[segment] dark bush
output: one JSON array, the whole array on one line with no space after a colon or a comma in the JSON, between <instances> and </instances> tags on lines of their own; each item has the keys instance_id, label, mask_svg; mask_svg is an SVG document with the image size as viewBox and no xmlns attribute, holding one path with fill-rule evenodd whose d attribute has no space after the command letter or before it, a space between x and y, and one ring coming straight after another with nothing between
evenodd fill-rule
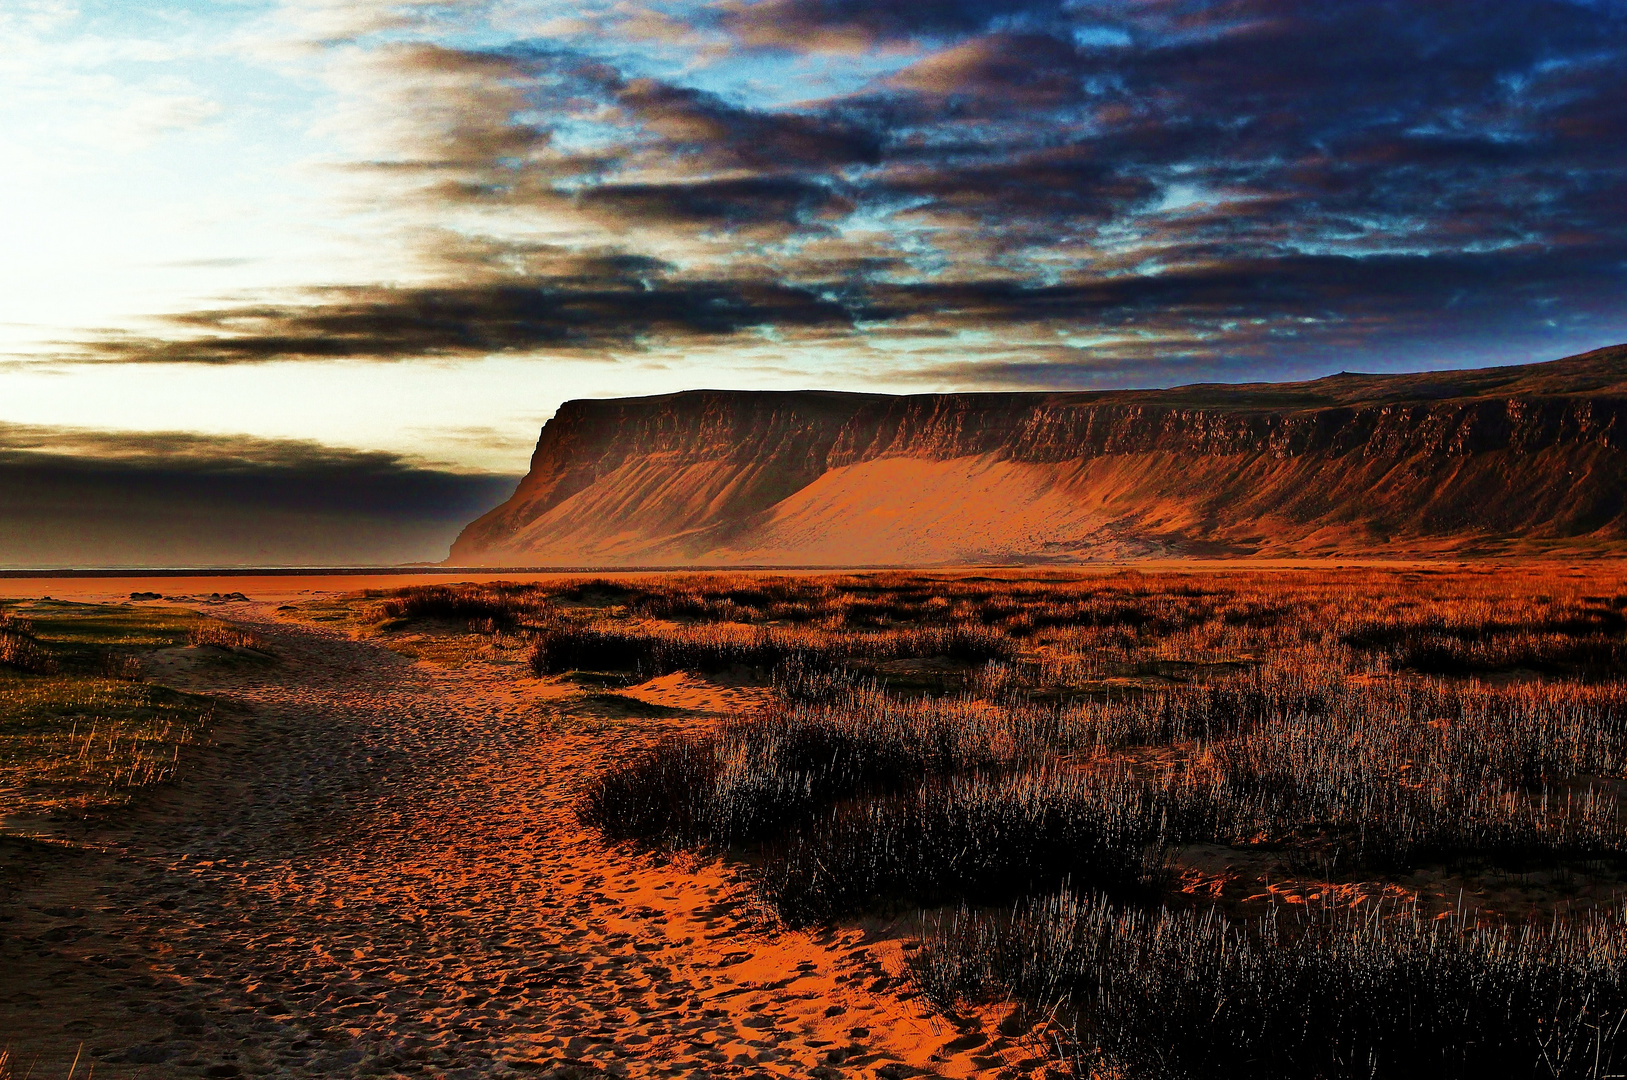
<instances>
[{"instance_id":1,"label":"dark bush","mask_svg":"<svg viewBox=\"0 0 1627 1080\"><path fill-rule=\"evenodd\" d=\"M1051 1016L1080 1070L1143 1080L1350 1078L1600 1078L1619 1075L1627 1061L1627 932L1619 915L1561 920L1539 926L1472 925L1455 918L1430 920L1414 907L1390 912L1327 908L1233 923L1214 911L1143 911L1063 893L1006 914L962 910L936 924L910 966L923 993L947 1009L963 1002L1026 1000L1035 1016Z\"/></svg>"},{"instance_id":2,"label":"dark bush","mask_svg":"<svg viewBox=\"0 0 1627 1080\"><path fill-rule=\"evenodd\" d=\"M981 904L1005 903L1070 882L1118 896L1148 898L1162 885L1167 860L1159 808L1129 776L1073 773L960 778L927 782L910 794L841 805L792 833L767 861L760 875L765 891L785 919L795 925L824 922L886 904L931 906L962 899Z\"/></svg>"},{"instance_id":3,"label":"dark bush","mask_svg":"<svg viewBox=\"0 0 1627 1080\"><path fill-rule=\"evenodd\" d=\"M58 662L47 647L34 636L31 625L26 621L7 614L0 613L0 665L28 674L52 674L58 670Z\"/></svg>"}]
</instances>

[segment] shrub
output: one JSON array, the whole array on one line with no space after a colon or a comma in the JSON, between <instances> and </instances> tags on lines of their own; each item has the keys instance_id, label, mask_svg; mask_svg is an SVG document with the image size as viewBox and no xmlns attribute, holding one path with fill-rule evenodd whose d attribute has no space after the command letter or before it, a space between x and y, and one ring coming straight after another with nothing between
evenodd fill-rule
<instances>
[{"instance_id":1,"label":"shrub","mask_svg":"<svg viewBox=\"0 0 1627 1080\"><path fill-rule=\"evenodd\" d=\"M489 584L466 584L439 586L423 586L400 590L377 601L373 609L375 618L382 620L434 618L474 623L481 622L494 629L510 629L529 619L547 619L553 615L556 606L549 597L532 586L498 582Z\"/></svg>"},{"instance_id":2,"label":"shrub","mask_svg":"<svg viewBox=\"0 0 1627 1080\"><path fill-rule=\"evenodd\" d=\"M885 904L934 905L963 898L975 903L1003 903L1071 881L1115 895L1146 898L1162 885L1168 862L1157 805L1128 774L1036 773L998 776L955 777L923 784L913 793L842 805L791 833L767 861L760 875L766 894L792 925L823 922Z\"/></svg>"},{"instance_id":3,"label":"shrub","mask_svg":"<svg viewBox=\"0 0 1627 1080\"><path fill-rule=\"evenodd\" d=\"M188 632L188 641L192 646L206 645L232 649L244 648L249 649L263 649L266 645L260 638L251 632L232 625L211 620L205 620L192 625Z\"/></svg>"},{"instance_id":4,"label":"shrub","mask_svg":"<svg viewBox=\"0 0 1627 1080\"><path fill-rule=\"evenodd\" d=\"M4 613L0 613L0 664L20 672L31 674L51 674L57 671L59 665L48 648L33 635L32 626L26 621Z\"/></svg>"},{"instance_id":5,"label":"shrub","mask_svg":"<svg viewBox=\"0 0 1627 1080\"><path fill-rule=\"evenodd\" d=\"M1618 1075L1627 1058L1627 931L1619 914L1558 920L1549 925L1478 925L1460 918L1428 920L1413 906L1393 912L1322 908L1234 923L1215 910L1141 911L1063 892L1003 915L962 909L932 926L910 969L922 992L939 1005L1020 999L1037 1015L1057 1017L1075 1061L1087 1071L1150 1080L1182 1078L1601 1077Z\"/></svg>"}]
</instances>

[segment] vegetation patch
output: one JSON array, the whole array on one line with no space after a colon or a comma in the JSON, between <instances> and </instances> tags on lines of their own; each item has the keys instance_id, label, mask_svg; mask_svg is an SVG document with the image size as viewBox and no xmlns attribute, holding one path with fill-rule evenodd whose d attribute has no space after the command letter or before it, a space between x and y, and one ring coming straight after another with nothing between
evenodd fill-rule
<instances>
[{"instance_id":1,"label":"vegetation patch","mask_svg":"<svg viewBox=\"0 0 1627 1080\"><path fill-rule=\"evenodd\" d=\"M199 644L238 649L260 646L252 634L183 609L35 601L6 605L0 616L0 641L11 641L10 652L0 652L0 806L6 814L90 813L107 811L129 803L141 790L174 778L187 748L204 738L214 715L211 701L142 680L143 658L159 649Z\"/></svg>"},{"instance_id":2,"label":"vegetation patch","mask_svg":"<svg viewBox=\"0 0 1627 1080\"><path fill-rule=\"evenodd\" d=\"M1627 926L1619 906L1627 863L1627 577L1610 568L1506 570L1259 572L639 576L401 594L396 618L462 618L471 630L525 642L532 674L608 685L675 672L720 672L773 685L770 704L635 751L589 784L578 814L613 839L736 857L788 924L824 923L868 913L927 912L912 978L945 1011L1017 1001L1061 1066L1103 1077L1608 1076L1627 1065Z\"/></svg>"},{"instance_id":3,"label":"vegetation patch","mask_svg":"<svg viewBox=\"0 0 1627 1080\"><path fill-rule=\"evenodd\" d=\"M968 1003L1022 1001L1033 1016L1046 1018L1053 1048L1080 1075L1294 1080L1303 1077L1519 1077L1602 1078L1620 1074L1627 1048L1627 930L1620 911L1571 917L1532 926L1488 924L1459 916L1431 920L1411 904L1386 912L1331 907L1272 912L1256 919L1233 921L1217 910L1132 908L1065 891L1027 904L1011 915L963 908L935 922L910 963L915 982L937 1006L951 1012Z\"/></svg>"}]
</instances>

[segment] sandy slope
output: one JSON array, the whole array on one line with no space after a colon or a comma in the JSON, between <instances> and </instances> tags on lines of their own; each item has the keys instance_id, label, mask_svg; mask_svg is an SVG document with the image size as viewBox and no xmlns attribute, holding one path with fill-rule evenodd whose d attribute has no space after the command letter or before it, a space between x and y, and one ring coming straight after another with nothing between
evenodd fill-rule
<instances>
[{"instance_id":1,"label":"sandy slope","mask_svg":"<svg viewBox=\"0 0 1627 1080\"><path fill-rule=\"evenodd\" d=\"M639 689L643 710L579 698L487 663L446 671L322 630L275 621L264 606L235 605L229 616L256 627L287 659L280 667L188 678L241 706L186 783L122 833L64 833L53 846L3 844L0 1036L24 1063L43 1052L37 1076L60 1076L79 1041L100 1076L362 1075L661 1075L1018 1075L1040 1065L1021 1047L970 1020L959 1031L933 1015L901 983L902 942L880 926L809 935L776 931L724 867L680 866L605 845L577 825L568 808L580 785L607 760L675 725L705 723L705 710L726 703L717 688L680 676ZM667 720L617 714L667 712Z\"/></svg>"},{"instance_id":2,"label":"sandy slope","mask_svg":"<svg viewBox=\"0 0 1627 1080\"><path fill-rule=\"evenodd\" d=\"M1306 383L1083 393L839 394L817 391L696 391L651 397L567 402L542 430L528 474L508 501L468 525L452 548L451 562L465 566L934 565L1203 557L1416 556L1447 551L1473 555L1620 550L1627 541L1627 346L1545 364L1425 375L1338 376Z\"/></svg>"}]
</instances>

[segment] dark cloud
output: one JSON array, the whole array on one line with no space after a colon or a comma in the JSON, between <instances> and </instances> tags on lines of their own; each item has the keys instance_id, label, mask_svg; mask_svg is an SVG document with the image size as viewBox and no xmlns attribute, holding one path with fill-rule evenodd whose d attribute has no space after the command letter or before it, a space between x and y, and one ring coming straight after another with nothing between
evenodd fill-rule
<instances>
[{"instance_id":1,"label":"dark cloud","mask_svg":"<svg viewBox=\"0 0 1627 1080\"><path fill-rule=\"evenodd\" d=\"M1521 346L1558 352L1627 333L1627 8L1614 0L1449 0L1423 5L1384 0L1318 5L1269 0L1146 0L1142 2L746 0L698 7L692 21L731 40L730 61L757 65L728 92L699 84L721 53L695 54L694 77L581 41L520 42L486 51L392 44L376 61L395 73L413 140L369 166L422 179L421 195L434 212L496 207L541 214L597 238L592 252L444 231L431 244L451 283L438 287L330 290L288 303L195 313L161 341L109 341L93 353L107 359L237 362L292 357L405 357L533 350L608 350L716 339L769 327L825 342L836 336L948 342L1001 359L1029 347L1045 371L1055 341L1095 341L1100 365L1168 357L1170 373L1197 364L1246 370L1349 350L1371 355ZM808 52L893 50L901 61L859 90L800 100L761 88L828 60ZM992 345L968 335L980 328L1000 332Z\"/></svg>"},{"instance_id":2,"label":"dark cloud","mask_svg":"<svg viewBox=\"0 0 1627 1080\"><path fill-rule=\"evenodd\" d=\"M876 164L881 158L881 134L860 124L843 121L839 116L748 109L732 105L716 95L647 78L607 80L608 89L639 125L664 139L666 152L688 156L695 155L709 168L743 167L780 172L807 169L826 170L854 164Z\"/></svg>"},{"instance_id":3,"label":"dark cloud","mask_svg":"<svg viewBox=\"0 0 1627 1080\"><path fill-rule=\"evenodd\" d=\"M394 152L366 162L364 168L419 184L416 193L430 212L461 203L581 214L601 220L608 214L649 225L732 227L750 230L812 225L821 213L846 209L831 171L880 164L883 133L863 118L848 117L842 109L758 110L732 103L715 93L624 72L577 51L529 43L487 53L416 44L385 49L376 62L390 73L392 107L411 120L411 137ZM576 141L565 148L556 129L574 124ZM463 235L461 243L478 247L484 242ZM592 147L580 140L584 130L593 132Z\"/></svg>"},{"instance_id":4,"label":"dark cloud","mask_svg":"<svg viewBox=\"0 0 1627 1080\"><path fill-rule=\"evenodd\" d=\"M540 68L526 59L501 53L462 50L427 44L401 44L381 50L374 63L391 73L389 84L394 90L393 108L413 120L414 139L404 152L368 163L375 168L430 170L454 174L466 170L483 171L495 166L532 169L559 160L552 150L553 132L545 125L523 121Z\"/></svg>"},{"instance_id":5,"label":"dark cloud","mask_svg":"<svg viewBox=\"0 0 1627 1080\"><path fill-rule=\"evenodd\" d=\"M1079 47L1048 33L997 33L977 37L929 55L888 80L889 87L921 95L923 105L949 109L963 119L974 97L981 113L987 113L991 104L1002 114L1077 103L1082 96L1080 84L1086 65Z\"/></svg>"},{"instance_id":6,"label":"dark cloud","mask_svg":"<svg viewBox=\"0 0 1627 1080\"><path fill-rule=\"evenodd\" d=\"M564 292L557 287L498 286L457 290L382 289L303 307L222 313L215 324L231 334L112 346L108 358L228 363L294 358L360 357L381 359L510 351L628 348L648 339L723 337L756 327L855 335L893 323L909 334L1015 329L1028 336L1004 339L1001 350L1019 342L1038 343L1077 327L1136 332L1144 341L1129 353L1144 360L1182 357L1182 346L1233 361L1266 361L1288 349L1302 355L1331 350L1384 351L1397 339L1420 343L1481 335L1494 338L1540 329L1533 341L1563 341L1559 334L1606 326L1619 307L1620 252L1603 247L1590 252L1258 257L1044 285L997 277L900 283L885 280L887 266L861 277L798 288L719 282L672 283L654 279L648 288Z\"/></svg>"},{"instance_id":7,"label":"dark cloud","mask_svg":"<svg viewBox=\"0 0 1627 1080\"><path fill-rule=\"evenodd\" d=\"M15 567L271 565L379 565L442 560L462 525L499 502L514 490L515 477L457 473L411 463L393 455L342 450L307 442L165 433L113 433L0 424L0 565Z\"/></svg>"},{"instance_id":8,"label":"dark cloud","mask_svg":"<svg viewBox=\"0 0 1627 1080\"><path fill-rule=\"evenodd\" d=\"M583 283L550 279L538 282L509 281L452 288L335 289L306 304L193 313L184 324L200 333L168 339L121 339L100 344L86 355L119 362L235 363L293 359L369 358L384 359L485 354L543 349L595 351L635 346L646 340L702 336L725 337L753 327L844 328L852 323L852 311L837 300L813 290L766 283L684 282L653 278L646 282Z\"/></svg>"},{"instance_id":9,"label":"dark cloud","mask_svg":"<svg viewBox=\"0 0 1627 1080\"><path fill-rule=\"evenodd\" d=\"M787 233L807 229L818 219L852 210L854 203L832 187L790 175L684 182L603 184L584 191L579 198L579 204L621 220L664 223L683 222Z\"/></svg>"},{"instance_id":10,"label":"dark cloud","mask_svg":"<svg viewBox=\"0 0 1627 1080\"><path fill-rule=\"evenodd\" d=\"M1537 317L1562 294L1576 307L1606 315L1614 310L1619 294L1610 272L1619 269L1618 253L1601 250L1590 258L1570 252L1557 259L1535 254L1428 256L1305 256L1245 260L1078 283L1034 287L1001 280L879 287L870 291L871 310L893 317L929 316L939 323L962 327L1076 323L1106 329L1141 326L1210 334L1229 352L1266 350L1274 338L1302 335L1307 341L1353 333L1359 342L1379 323L1398 324L1409 336L1460 333L1477 326L1496 333ZM1277 312L1281 319L1252 322L1261 309ZM1326 322L1328 327L1296 326L1296 320Z\"/></svg>"},{"instance_id":11,"label":"dark cloud","mask_svg":"<svg viewBox=\"0 0 1627 1080\"><path fill-rule=\"evenodd\" d=\"M961 162L930 162L900 166L887 177L886 188L892 196L921 199L929 211L975 214L993 233L1013 235L1038 231L1042 238L1055 239L1059 228L1071 231L1095 227L1159 196L1159 188L1146 177L1123 173L1088 146L1073 146L1014 152L999 159L982 158Z\"/></svg>"},{"instance_id":12,"label":"dark cloud","mask_svg":"<svg viewBox=\"0 0 1627 1080\"><path fill-rule=\"evenodd\" d=\"M1055 22L1064 7L1062 0L943 0L758 0L726 4L723 25L745 44L794 50L855 51L899 41L957 36L1003 25Z\"/></svg>"}]
</instances>

